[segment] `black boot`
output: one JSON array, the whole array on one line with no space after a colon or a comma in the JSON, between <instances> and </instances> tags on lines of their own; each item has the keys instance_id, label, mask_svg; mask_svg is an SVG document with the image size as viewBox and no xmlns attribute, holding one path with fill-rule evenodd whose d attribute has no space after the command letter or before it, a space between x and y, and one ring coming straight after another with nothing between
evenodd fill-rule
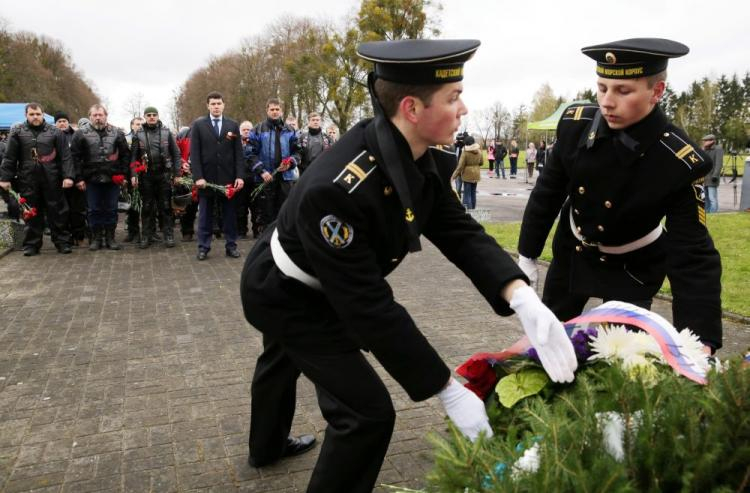
<instances>
[{"instance_id":1,"label":"black boot","mask_svg":"<svg viewBox=\"0 0 750 493\"><path fill-rule=\"evenodd\" d=\"M89 247L89 251L96 251L102 248L103 244L103 230L100 228L94 228L92 232Z\"/></svg>"},{"instance_id":2,"label":"black boot","mask_svg":"<svg viewBox=\"0 0 750 493\"><path fill-rule=\"evenodd\" d=\"M140 239L138 246L140 249L145 249L149 247L151 243L151 241L148 235L142 235Z\"/></svg>"},{"instance_id":3,"label":"black boot","mask_svg":"<svg viewBox=\"0 0 750 493\"><path fill-rule=\"evenodd\" d=\"M106 228L104 236L104 246L111 250L120 250L121 246L115 241L115 227L111 226Z\"/></svg>"},{"instance_id":4,"label":"black boot","mask_svg":"<svg viewBox=\"0 0 750 493\"><path fill-rule=\"evenodd\" d=\"M130 243L135 241L138 240L139 236L139 232L137 229L133 228L129 228L126 236L124 240L122 240L126 243Z\"/></svg>"},{"instance_id":5,"label":"black boot","mask_svg":"<svg viewBox=\"0 0 750 493\"><path fill-rule=\"evenodd\" d=\"M164 239L165 245L167 248L171 248L175 246L175 242L173 230L172 228L166 228L164 231Z\"/></svg>"}]
</instances>

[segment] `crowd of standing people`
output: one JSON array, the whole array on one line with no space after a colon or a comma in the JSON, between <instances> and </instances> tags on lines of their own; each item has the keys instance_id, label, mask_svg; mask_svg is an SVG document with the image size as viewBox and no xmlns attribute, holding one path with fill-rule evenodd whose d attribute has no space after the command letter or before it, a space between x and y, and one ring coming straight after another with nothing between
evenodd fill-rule
<instances>
[{"instance_id":1,"label":"crowd of standing people","mask_svg":"<svg viewBox=\"0 0 750 493\"><path fill-rule=\"evenodd\" d=\"M283 117L283 103L275 98L269 99L266 108L267 118L255 126L249 121L238 123L224 115L224 101L221 93L211 92L206 99L208 114L175 133L160 120L157 108L148 105L141 116L132 118L128 133L109 123L106 106L94 104L86 117L73 124L65 112L54 114L54 125L45 121L43 105L31 102L25 106L26 121L14 126L0 149L0 191L12 219L25 219L23 252L26 257L39 254L46 232L59 253L66 254L87 242L90 251L122 248L115 238L119 210L126 209L124 242L137 244L142 250L160 242L167 248L175 247L175 227L178 220L183 242L197 241L197 259L207 259L213 237L224 237L226 256L239 258L236 240L259 236L265 227L273 222L297 179L337 139L337 128L331 124L324 133L320 113L309 113L307 129L299 130L294 116Z\"/></svg>"}]
</instances>

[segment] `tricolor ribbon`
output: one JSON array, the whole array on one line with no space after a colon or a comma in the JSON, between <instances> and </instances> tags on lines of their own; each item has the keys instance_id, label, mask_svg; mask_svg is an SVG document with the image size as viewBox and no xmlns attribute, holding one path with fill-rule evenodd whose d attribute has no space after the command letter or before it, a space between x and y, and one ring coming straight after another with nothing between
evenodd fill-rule
<instances>
[{"instance_id":1,"label":"tricolor ribbon","mask_svg":"<svg viewBox=\"0 0 750 493\"><path fill-rule=\"evenodd\" d=\"M678 331L666 319L655 313L625 302L609 301L585 313L566 322L564 326L569 336L578 328L585 328L590 324L600 324L604 323L629 325L640 328L652 336L657 342L667 363L680 374L697 383L703 384L707 383L705 370L687 354L682 352ZM524 353L531 348L528 337L524 336L510 347L502 351L494 353L476 353L455 370L459 375L464 376L465 370L472 361L484 360L493 365Z\"/></svg>"}]
</instances>

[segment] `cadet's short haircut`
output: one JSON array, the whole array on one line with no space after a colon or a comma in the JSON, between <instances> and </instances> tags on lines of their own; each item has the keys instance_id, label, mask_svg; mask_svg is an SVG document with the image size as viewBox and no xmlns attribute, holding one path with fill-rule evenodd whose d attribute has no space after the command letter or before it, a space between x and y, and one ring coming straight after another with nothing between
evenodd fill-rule
<instances>
[{"instance_id":1,"label":"cadet's short haircut","mask_svg":"<svg viewBox=\"0 0 750 493\"><path fill-rule=\"evenodd\" d=\"M136 121L140 120L142 121L145 119L142 117L137 116L133 118L132 118L130 122L130 125L131 129L133 125Z\"/></svg>"},{"instance_id":2,"label":"cadet's short haircut","mask_svg":"<svg viewBox=\"0 0 750 493\"><path fill-rule=\"evenodd\" d=\"M99 103L92 105L89 109L88 115L90 116L94 110L101 110L106 114L104 115L108 115L108 112L105 106Z\"/></svg>"},{"instance_id":3,"label":"cadet's short haircut","mask_svg":"<svg viewBox=\"0 0 750 493\"><path fill-rule=\"evenodd\" d=\"M381 79L375 80L375 93L383 108L387 117L391 118L396 115L400 103L406 96L412 96L421 100L426 106L430 106L433 95L441 88L441 84L421 85L410 85L392 82Z\"/></svg>"},{"instance_id":4,"label":"cadet's short haircut","mask_svg":"<svg viewBox=\"0 0 750 493\"><path fill-rule=\"evenodd\" d=\"M666 81L667 77L667 71L666 70L646 77L647 83L649 89L654 87L657 82L662 81Z\"/></svg>"},{"instance_id":5,"label":"cadet's short haircut","mask_svg":"<svg viewBox=\"0 0 750 493\"><path fill-rule=\"evenodd\" d=\"M283 110L283 104L279 98L274 97L268 99L266 105L266 109L267 109L272 105L277 105L281 107Z\"/></svg>"},{"instance_id":6,"label":"cadet's short haircut","mask_svg":"<svg viewBox=\"0 0 750 493\"><path fill-rule=\"evenodd\" d=\"M308 122L309 121L313 118L316 117L320 118L320 114L316 112L312 112L307 115Z\"/></svg>"},{"instance_id":7,"label":"cadet's short haircut","mask_svg":"<svg viewBox=\"0 0 750 493\"><path fill-rule=\"evenodd\" d=\"M25 113L28 113L29 108L33 109L37 109L43 112L43 109L40 103L35 102L31 102L25 105Z\"/></svg>"},{"instance_id":8,"label":"cadet's short haircut","mask_svg":"<svg viewBox=\"0 0 750 493\"><path fill-rule=\"evenodd\" d=\"M223 103L223 98L222 94L216 91L209 92L206 98L206 103L209 103L211 99L218 99L222 101Z\"/></svg>"}]
</instances>

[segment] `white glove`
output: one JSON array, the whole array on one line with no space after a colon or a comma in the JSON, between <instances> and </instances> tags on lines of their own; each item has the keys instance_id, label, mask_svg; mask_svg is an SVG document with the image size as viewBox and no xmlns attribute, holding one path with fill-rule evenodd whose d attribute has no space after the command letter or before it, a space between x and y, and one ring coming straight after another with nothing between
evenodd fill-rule
<instances>
[{"instance_id":1,"label":"white glove","mask_svg":"<svg viewBox=\"0 0 750 493\"><path fill-rule=\"evenodd\" d=\"M577 360L573 346L564 329L563 325L551 311L541 301L533 289L529 285L515 289L511 297L510 306L517 314L532 345L536 350L543 367L551 379L556 382L572 382L577 365Z\"/></svg>"},{"instance_id":2,"label":"white glove","mask_svg":"<svg viewBox=\"0 0 750 493\"><path fill-rule=\"evenodd\" d=\"M538 271L537 260L525 257L519 254L518 259L518 264L523 273L529 278L530 284L532 288L536 291L538 286Z\"/></svg>"},{"instance_id":3,"label":"white glove","mask_svg":"<svg viewBox=\"0 0 750 493\"><path fill-rule=\"evenodd\" d=\"M447 387L438 394L438 396L448 416L464 435L472 441L475 441L481 431L484 431L488 438L493 435L486 412L484 403L474 393L463 386L456 379L451 378Z\"/></svg>"}]
</instances>

